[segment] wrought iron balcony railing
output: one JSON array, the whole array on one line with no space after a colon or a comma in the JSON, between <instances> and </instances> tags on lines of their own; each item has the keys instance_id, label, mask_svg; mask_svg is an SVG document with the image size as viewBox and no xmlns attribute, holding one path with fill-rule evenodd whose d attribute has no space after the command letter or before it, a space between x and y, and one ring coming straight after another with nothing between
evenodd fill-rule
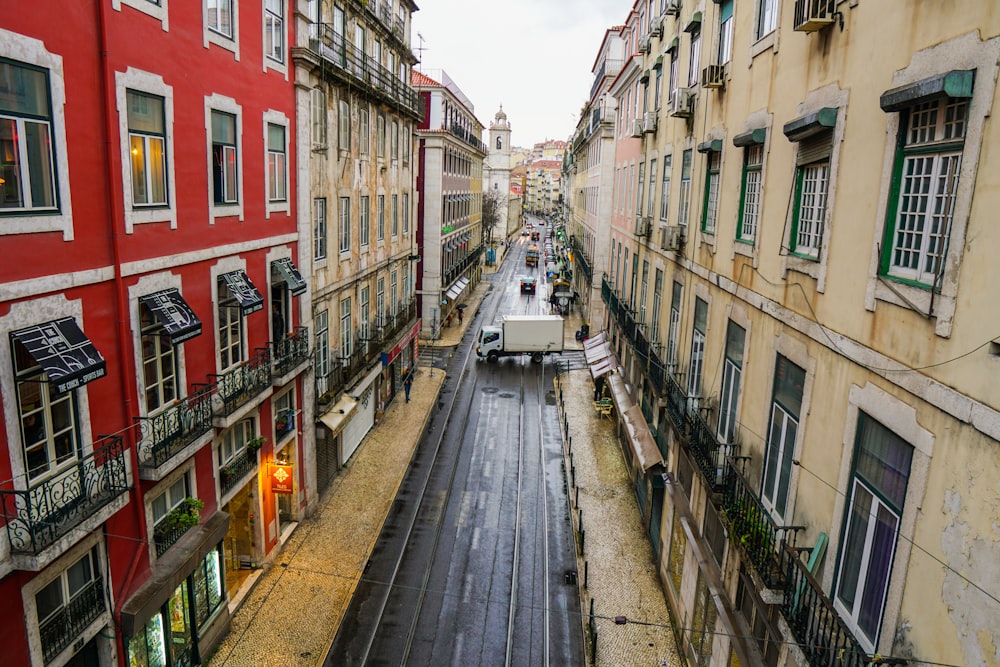
<instances>
[{"instance_id":1,"label":"wrought iron balcony railing","mask_svg":"<svg viewBox=\"0 0 1000 667\"><path fill-rule=\"evenodd\" d=\"M183 536L193 526L180 525L167 530L156 530L154 527L154 543L157 557L161 556Z\"/></svg>"},{"instance_id":2,"label":"wrought iron balcony railing","mask_svg":"<svg viewBox=\"0 0 1000 667\"><path fill-rule=\"evenodd\" d=\"M238 455L231 461L219 469L220 481L220 493L224 495L230 490L242 479L257 468L257 450L248 448Z\"/></svg>"},{"instance_id":3,"label":"wrought iron balcony railing","mask_svg":"<svg viewBox=\"0 0 1000 667\"><path fill-rule=\"evenodd\" d=\"M37 555L64 535L128 490L125 450L121 436L106 436L95 446L92 454L75 461L62 472L35 484L24 490L7 488L0 490L7 530L12 552Z\"/></svg>"},{"instance_id":4,"label":"wrought iron balcony railing","mask_svg":"<svg viewBox=\"0 0 1000 667\"><path fill-rule=\"evenodd\" d=\"M689 427L687 416L687 392L680 384L677 377L672 373L667 372L666 375L666 385L667 413L676 430L683 436L687 435Z\"/></svg>"},{"instance_id":5,"label":"wrought iron balcony railing","mask_svg":"<svg viewBox=\"0 0 1000 667\"><path fill-rule=\"evenodd\" d=\"M330 24L319 24L317 28L318 37L311 39L310 49L328 64L333 65L331 72L349 80L398 110L407 114L415 119L421 119L423 115L419 94L406 82L402 81L397 74L386 69L373 57L366 54L360 49L348 44L344 36L337 33Z\"/></svg>"},{"instance_id":6,"label":"wrought iron balcony railing","mask_svg":"<svg viewBox=\"0 0 1000 667\"><path fill-rule=\"evenodd\" d=\"M777 526L744 475L737 467L736 462L747 462L747 457L731 457L726 461L723 507L731 527L730 540L739 547L757 572L764 585L769 589L782 590L786 584L786 567L779 561L779 548L790 536L793 547L797 533L805 526Z\"/></svg>"},{"instance_id":7,"label":"wrought iron balcony railing","mask_svg":"<svg viewBox=\"0 0 1000 667\"><path fill-rule=\"evenodd\" d=\"M138 445L138 459L140 468L157 468L212 428L212 414L211 391L203 387L191 395L152 415L136 418L139 422L141 439Z\"/></svg>"},{"instance_id":8,"label":"wrought iron balcony railing","mask_svg":"<svg viewBox=\"0 0 1000 667\"><path fill-rule=\"evenodd\" d=\"M478 151L484 153L488 152L485 144L470 131L460 125L455 123L447 125L449 132Z\"/></svg>"},{"instance_id":9,"label":"wrought iron balcony railing","mask_svg":"<svg viewBox=\"0 0 1000 667\"><path fill-rule=\"evenodd\" d=\"M274 374L280 377L290 372L309 358L309 335L307 327L298 327L290 334L272 344L273 350L272 356L274 365Z\"/></svg>"},{"instance_id":10,"label":"wrought iron balcony railing","mask_svg":"<svg viewBox=\"0 0 1000 667\"><path fill-rule=\"evenodd\" d=\"M209 387L214 387L215 400L217 404L216 413L223 416L230 415L272 385L272 369L269 349L258 349L250 359L221 374L210 374L216 381Z\"/></svg>"},{"instance_id":11,"label":"wrought iron balcony railing","mask_svg":"<svg viewBox=\"0 0 1000 667\"><path fill-rule=\"evenodd\" d=\"M730 445L720 443L700 412L697 410L692 413L689 412L689 444L691 453L710 489L717 489L723 484L726 459Z\"/></svg>"},{"instance_id":12,"label":"wrought iron balcony railing","mask_svg":"<svg viewBox=\"0 0 1000 667\"><path fill-rule=\"evenodd\" d=\"M807 657L809 664L826 667L863 667L872 664L872 659L864 650L848 627L844 624L832 603L801 559L798 550L786 543L782 543L779 556L785 584L781 610L800 648Z\"/></svg>"},{"instance_id":13,"label":"wrought iron balcony railing","mask_svg":"<svg viewBox=\"0 0 1000 667\"><path fill-rule=\"evenodd\" d=\"M573 251L573 259L585 276L588 283L592 283L593 277L591 266L582 246L577 239L574 238L572 243Z\"/></svg>"},{"instance_id":14,"label":"wrought iron balcony railing","mask_svg":"<svg viewBox=\"0 0 1000 667\"><path fill-rule=\"evenodd\" d=\"M47 664L77 639L84 630L106 610L106 605L102 578L95 574L94 578L72 597L67 604L40 624L39 629L40 640L44 662Z\"/></svg>"}]
</instances>

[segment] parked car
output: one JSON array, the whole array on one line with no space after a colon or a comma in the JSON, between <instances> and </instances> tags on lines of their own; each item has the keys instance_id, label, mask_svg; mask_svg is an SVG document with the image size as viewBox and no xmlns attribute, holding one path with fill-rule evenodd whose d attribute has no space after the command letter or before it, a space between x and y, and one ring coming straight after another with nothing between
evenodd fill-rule
<instances>
[{"instance_id":1,"label":"parked car","mask_svg":"<svg viewBox=\"0 0 1000 667\"><path fill-rule=\"evenodd\" d=\"M534 294L536 291L536 287L537 281L535 277L531 276L522 276L520 279L520 293L529 293Z\"/></svg>"}]
</instances>

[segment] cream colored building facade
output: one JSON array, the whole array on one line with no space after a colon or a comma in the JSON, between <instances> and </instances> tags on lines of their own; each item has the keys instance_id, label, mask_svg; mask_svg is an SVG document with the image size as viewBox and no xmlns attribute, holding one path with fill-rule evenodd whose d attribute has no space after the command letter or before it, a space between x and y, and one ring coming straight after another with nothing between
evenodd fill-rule
<instances>
[{"instance_id":1,"label":"cream colored building facade","mask_svg":"<svg viewBox=\"0 0 1000 667\"><path fill-rule=\"evenodd\" d=\"M311 276L315 359L315 393L305 400L316 400L315 473L321 491L344 464L402 384L402 377L414 363L418 321L414 288L416 213L417 208L415 130L422 114L418 96L410 84L410 71L416 60L410 49L410 17L416 6L407 0L330 2L300 1L296 11L295 80L297 115L300 242L312 251L302 258L304 272Z\"/></svg>"},{"instance_id":2,"label":"cream colored building facade","mask_svg":"<svg viewBox=\"0 0 1000 667\"><path fill-rule=\"evenodd\" d=\"M999 315L989 291L1000 276L991 250L1000 247L1000 232L990 219L1000 200L992 146L1000 145L1000 133L991 121L1000 56L1000 14L991 2L968 0L953 3L777 0L679 2L654 0L623 9L641 20L623 32L627 58L637 54L642 74L634 87L620 87L619 110L628 91L643 103L621 121L642 139L647 196L637 201L636 230L651 230L619 243L663 277L658 321L637 322L639 308L653 312L654 289L644 290L645 303L620 287L635 284L634 266L592 260L606 317L590 302L593 330L604 328L663 459L656 467L634 466L638 497L684 652L698 664L863 665L877 656L905 659L906 664L1000 665L1000 603L997 514L1000 472ZM588 161L593 137L578 128L573 145L571 224L584 241L602 236L612 217L581 193L601 167ZM637 183L618 196L637 198Z\"/></svg>"}]
</instances>

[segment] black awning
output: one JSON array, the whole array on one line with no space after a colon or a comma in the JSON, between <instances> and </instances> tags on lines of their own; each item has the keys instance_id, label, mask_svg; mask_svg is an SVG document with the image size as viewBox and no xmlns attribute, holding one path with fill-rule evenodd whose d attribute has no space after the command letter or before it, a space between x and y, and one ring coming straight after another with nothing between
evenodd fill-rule
<instances>
[{"instance_id":1,"label":"black awning","mask_svg":"<svg viewBox=\"0 0 1000 667\"><path fill-rule=\"evenodd\" d=\"M162 325L173 344L178 344L201 334L203 325L176 288L172 288L148 295L140 296L139 300L148 308Z\"/></svg>"},{"instance_id":2,"label":"black awning","mask_svg":"<svg viewBox=\"0 0 1000 667\"><path fill-rule=\"evenodd\" d=\"M282 258L272 262L272 269L278 273L287 285L292 295L297 296L305 292L307 288L306 283L295 265L290 258Z\"/></svg>"},{"instance_id":3,"label":"black awning","mask_svg":"<svg viewBox=\"0 0 1000 667\"><path fill-rule=\"evenodd\" d=\"M243 316L259 311L263 308L263 297L243 270L232 271L221 276L225 282L230 292L239 304Z\"/></svg>"},{"instance_id":4,"label":"black awning","mask_svg":"<svg viewBox=\"0 0 1000 667\"><path fill-rule=\"evenodd\" d=\"M35 361L44 369L49 380L55 387L56 392L61 393L75 388L106 375L106 362L89 339L81 330L72 316L12 332L11 336L22 344Z\"/></svg>"}]
</instances>

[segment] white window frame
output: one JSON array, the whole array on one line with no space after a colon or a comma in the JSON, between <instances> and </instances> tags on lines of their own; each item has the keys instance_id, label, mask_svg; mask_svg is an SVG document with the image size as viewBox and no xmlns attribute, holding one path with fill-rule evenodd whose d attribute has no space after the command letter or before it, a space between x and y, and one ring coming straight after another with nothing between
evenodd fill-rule
<instances>
[{"instance_id":1,"label":"white window frame","mask_svg":"<svg viewBox=\"0 0 1000 667\"><path fill-rule=\"evenodd\" d=\"M666 224L669 220L670 190L671 184L672 154L668 154L663 157L663 174L661 182L660 210L659 215L661 224Z\"/></svg>"},{"instance_id":2,"label":"white window frame","mask_svg":"<svg viewBox=\"0 0 1000 667\"><path fill-rule=\"evenodd\" d=\"M150 0L111 0L112 9L120 12L122 6L127 6L137 10L159 21L164 32L169 32L169 0L157 0L154 2Z\"/></svg>"},{"instance_id":3,"label":"white window frame","mask_svg":"<svg viewBox=\"0 0 1000 667\"><path fill-rule=\"evenodd\" d=\"M359 114L358 152L360 157L364 159L368 157L370 152L370 111L366 108L360 108Z\"/></svg>"},{"instance_id":4,"label":"white window frame","mask_svg":"<svg viewBox=\"0 0 1000 667\"><path fill-rule=\"evenodd\" d=\"M891 227L891 241L885 244L888 255L887 272L889 276L906 280L928 287L937 287L944 262L953 224L956 200L958 195L962 161L969 124L969 100L945 98L914 105L907 112L906 136L898 156L900 176L897 201L893 203L896 212ZM921 113L925 119L932 112L935 118L934 125L922 125L921 140L933 131L935 137L929 141L914 140L914 117ZM956 121L947 122L947 112L963 108L960 138L943 138L960 123ZM922 215L916 211L904 211L903 206L908 197L924 202ZM902 265L895 260L900 253L915 256L917 269ZM929 181L930 185L908 195L906 185L917 179ZM927 163L931 168L914 176L907 167L921 162ZM899 240L902 235L919 241L908 248L901 247ZM924 269L933 256L937 256L936 270ZM904 217L913 221L906 230L901 230L901 221ZM941 145L950 146L948 150L934 149ZM943 199L947 202L944 206L939 205Z\"/></svg>"},{"instance_id":5,"label":"white window frame","mask_svg":"<svg viewBox=\"0 0 1000 667\"><path fill-rule=\"evenodd\" d=\"M681 177L679 195L678 225L686 227L689 221L690 211L692 181L693 159L693 153L692 149L685 149L682 154Z\"/></svg>"},{"instance_id":6,"label":"white window frame","mask_svg":"<svg viewBox=\"0 0 1000 667\"><path fill-rule=\"evenodd\" d=\"M262 39L263 67L265 71L270 68L283 73L287 73L287 63L286 50L288 39L285 19L288 15L286 0L263 0L262 5ZM276 43L274 39L276 34L278 38Z\"/></svg>"},{"instance_id":7,"label":"white window frame","mask_svg":"<svg viewBox=\"0 0 1000 667\"><path fill-rule=\"evenodd\" d=\"M102 576L105 586L109 585L106 575L108 571L107 556L100 531L90 533L49 566L28 581L21 590L22 602L28 642L32 665L45 665L38 621L36 596L47 586L60 577L84 557L96 550L97 566L94 571ZM113 623L111 613L106 603L105 610L80 634L76 640L48 663L54 665L66 663L74 654L73 645L81 641L85 644L102 632L104 628Z\"/></svg>"},{"instance_id":8,"label":"white window frame","mask_svg":"<svg viewBox=\"0 0 1000 667\"><path fill-rule=\"evenodd\" d=\"M722 155L720 151L709 151L706 157L706 185L704 207L704 214L702 222L702 233L713 235L716 233L718 217L718 208L720 192Z\"/></svg>"},{"instance_id":9,"label":"white window frame","mask_svg":"<svg viewBox=\"0 0 1000 667\"><path fill-rule=\"evenodd\" d=\"M377 197L376 215L377 219L376 223L377 227L377 239L380 243L385 240L386 236L385 195L380 193Z\"/></svg>"},{"instance_id":10,"label":"white window frame","mask_svg":"<svg viewBox=\"0 0 1000 667\"><path fill-rule=\"evenodd\" d=\"M281 213L290 214L291 199L289 195L291 158L290 153L290 128L291 124L286 114L273 110L268 110L263 115L263 138L265 165L266 165L264 189L266 204L265 218L269 219L273 213ZM272 158L278 158L278 153L269 148L269 134L268 129L271 124L283 128L283 136L284 144L281 154L284 163L281 175L272 163ZM282 192L280 198L272 199L272 183L275 178L279 179Z\"/></svg>"},{"instance_id":11,"label":"white window frame","mask_svg":"<svg viewBox=\"0 0 1000 667\"><path fill-rule=\"evenodd\" d=\"M61 232L64 241L73 240L74 234L72 213L73 209L70 194L65 111L66 95L62 56L47 51L42 41L0 29L0 55L13 61L46 70L49 84L48 92L51 111L49 131L54 150L53 163L53 173L56 183L54 193L58 203L57 207L25 211L19 214L5 215L0 230L1 235L43 232Z\"/></svg>"},{"instance_id":12,"label":"white window frame","mask_svg":"<svg viewBox=\"0 0 1000 667\"><path fill-rule=\"evenodd\" d=\"M328 254L328 233L327 200L325 197L313 198L313 259L317 262L325 262Z\"/></svg>"},{"instance_id":13,"label":"white window frame","mask_svg":"<svg viewBox=\"0 0 1000 667\"><path fill-rule=\"evenodd\" d=\"M83 304L78 300L71 301L61 295L30 299L11 303L8 314L0 316L0 337L8 341L12 332L42 323L48 318L74 317L78 323L83 323ZM3 411L7 434L16 434L18 445L14 446L14 436L9 436L10 477L14 480L14 489L27 489L27 472L24 459L19 410L15 408ZM79 456L85 457L92 453L94 439L91 429L89 402L89 390L71 390L72 398L76 403L74 415ZM18 397L11 345L0 345L0 368L8 369L7 373L0 373L0 391L5 396ZM39 313L46 313L44 318Z\"/></svg>"},{"instance_id":14,"label":"white window frame","mask_svg":"<svg viewBox=\"0 0 1000 667\"><path fill-rule=\"evenodd\" d=\"M316 313L314 320L316 358L315 359L314 370L317 386L317 395L321 395L326 392L328 377L331 371L330 352L329 323L328 310L324 309Z\"/></svg>"},{"instance_id":15,"label":"white window frame","mask_svg":"<svg viewBox=\"0 0 1000 667\"><path fill-rule=\"evenodd\" d=\"M779 12L779 0L757 0L756 4L755 19L753 27L753 41L758 42L774 32L777 28Z\"/></svg>"},{"instance_id":16,"label":"white window frame","mask_svg":"<svg viewBox=\"0 0 1000 667\"><path fill-rule=\"evenodd\" d=\"M768 431L761 474L761 488L760 497L762 505L768 510L779 524L792 514L794 489L793 460L801 437L803 417L806 413L806 387L810 371L778 350L772 370L772 388L768 404L769 408ZM800 404L798 414L794 415L789 412L789 408L779 403L774 378L777 373L779 357L803 371L803 390L799 400ZM784 487L785 499L779 503L779 492Z\"/></svg>"},{"instance_id":17,"label":"white window frame","mask_svg":"<svg viewBox=\"0 0 1000 667\"><path fill-rule=\"evenodd\" d=\"M126 234L132 234L137 224L168 222L171 229L177 229L176 187L174 146L174 112L173 87L165 83L162 76L130 67L124 72L115 72L116 100L118 107L119 134L124 138L120 146L125 223ZM162 98L164 106L166 202L162 204L134 206L133 201L130 146L128 141L127 94L128 90L151 94Z\"/></svg>"},{"instance_id":18,"label":"white window frame","mask_svg":"<svg viewBox=\"0 0 1000 667\"><path fill-rule=\"evenodd\" d=\"M232 52L236 61L240 60L239 7L240 0L202 0L203 18L203 47L208 48L210 44L218 46ZM230 5L232 35L228 35L224 32L216 30L210 23L209 14L209 4L221 3Z\"/></svg>"},{"instance_id":19,"label":"white window frame","mask_svg":"<svg viewBox=\"0 0 1000 667\"><path fill-rule=\"evenodd\" d=\"M350 151L350 103L345 99L338 100L338 150L341 157L345 157L349 155Z\"/></svg>"},{"instance_id":20,"label":"white window frame","mask_svg":"<svg viewBox=\"0 0 1000 667\"><path fill-rule=\"evenodd\" d=\"M311 135L313 150L322 149L327 148L327 103L326 92L320 88L311 88L310 93Z\"/></svg>"},{"instance_id":21,"label":"white window frame","mask_svg":"<svg viewBox=\"0 0 1000 667\"><path fill-rule=\"evenodd\" d=\"M717 432L720 442L733 443L736 436L736 430L738 421L737 417L742 381L742 369L745 358L747 333L744 327L730 319L727 325L727 332L725 342L722 378L719 401ZM743 338L742 347L739 351L740 358L738 364L729 354L729 329L733 327L737 327L743 331Z\"/></svg>"},{"instance_id":22,"label":"white window frame","mask_svg":"<svg viewBox=\"0 0 1000 667\"><path fill-rule=\"evenodd\" d=\"M209 223L214 224L219 217L237 216L240 221L244 221L244 194L243 135L242 108L234 99L216 94L205 97L205 120L207 151L207 191L209 210ZM214 180L212 118L212 111L217 111L235 116L236 131L235 146L237 175L236 173L237 202L215 204L214 191Z\"/></svg>"},{"instance_id":23,"label":"white window frame","mask_svg":"<svg viewBox=\"0 0 1000 667\"><path fill-rule=\"evenodd\" d=\"M364 250L370 247L371 235L370 196L366 194L360 196L359 215L359 239L360 247Z\"/></svg>"},{"instance_id":24,"label":"white window frame","mask_svg":"<svg viewBox=\"0 0 1000 667\"><path fill-rule=\"evenodd\" d=\"M410 220L410 214L409 193L405 191L402 195L402 232L404 236L409 234Z\"/></svg>"},{"instance_id":25,"label":"white window frame","mask_svg":"<svg viewBox=\"0 0 1000 667\"><path fill-rule=\"evenodd\" d=\"M339 319L340 325L339 333L340 337L340 356L343 363L347 364L353 352L352 302L351 296L347 296L339 300L339 305L340 315Z\"/></svg>"},{"instance_id":26,"label":"white window frame","mask_svg":"<svg viewBox=\"0 0 1000 667\"><path fill-rule=\"evenodd\" d=\"M129 287L128 292L130 308L130 331L132 335L135 368L143 369L143 351L140 320L140 297L169 289L176 289L182 292L182 282L180 277L168 271L142 275L135 284ZM173 345L173 350L176 360L176 395L182 398L184 389L187 385L185 369L185 344ZM143 373L137 373L135 388L139 397L140 415L144 417L157 410L150 410L145 397L145 381Z\"/></svg>"},{"instance_id":27,"label":"white window frame","mask_svg":"<svg viewBox=\"0 0 1000 667\"><path fill-rule=\"evenodd\" d=\"M342 256L350 253L351 246L350 197L338 197L338 242L339 252Z\"/></svg>"},{"instance_id":28,"label":"white window frame","mask_svg":"<svg viewBox=\"0 0 1000 667\"><path fill-rule=\"evenodd\" d=\"M796 170L796 197L793 222L794 232L791 248L792 252L798 256L819 261L824 238L827 213L831 173L831 160L825 157L822 161L801 165Z\"/></svg>"},{"instance_id":29,"label":"white window frame","mask_svg":"<svg viewBox=\"0 0 1000 667\"><path fill-rule=\"evenodd\" d=\"M737 226L737 236L736 241L740 243L755 244L760 217L760 210L763 192L762 183L763 177L764 144L752 144L745 147L741 182L741 208Z\"/></svg>"}]
</instances>

